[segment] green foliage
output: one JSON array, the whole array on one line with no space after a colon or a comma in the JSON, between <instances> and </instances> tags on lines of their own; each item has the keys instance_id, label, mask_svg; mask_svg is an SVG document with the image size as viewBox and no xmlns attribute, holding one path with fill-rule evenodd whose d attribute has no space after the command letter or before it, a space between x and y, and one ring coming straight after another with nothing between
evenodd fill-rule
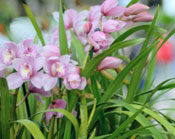
<instances>
[{"instance_id":1,"label":"green foliage","mask_svg":"<svg viewBox=\"0 0 175 139\"><path fill-rule=\"evenodd\" d=\"M81 75L87 78L88 86L83 90L66 90L65 86L60 84L51 91L51 98L43 98L45 103L42 104L36 100L34 96L29 96L28 99L30 107L28 109L26 99L21 105L17 106L16 103L19 103L24 97L22 88L18 88L14 94L14 89L10 95L5 78L0 80L0 129L0 138L21 138L30 139L32 134L35 139L54 138L72 139L77 138L84 139L88 138L93 139L112 139L117 138L121 139L132 138L153 138L158 139L171 138L175 138L175 121L154 108L151 106L156 103L157 98L153 98L153 95L159 95L164 94L161 91L169 90L175 88L174 78L166 80L154 87L152 87L152 83L156 61L155 57L157 52L170 37L175 33L175 28L163 39L163 41L157 49L160 38L168 31L155 25L158 16L159 8L157 8L154 19L150 25L143 25L132 27L123 33L122 34L118 33L118 36L108 49L93 57L94 49L91 49L86 55L84 51L84 47L72 30L69 30L72 38L70 51L69 49L63 17L62 2L61 0L59 2L59 38L61 55L72 54L72 59L77 60L79 63ZM115 56L125 61L120 67L114 70L114 69L103 71L97 71L96 69L99 64L106 56ZM37 33L35 40L36 43L39 38L43 45L45 44L42 34L32 13L26 2L22 2L26 11ZM141 51L139 53L132 61L126 55L120 55L119 50L136 46L137 45L142 45ZM49 104L54 102L57 99L63 99L67 102L66 109L48 109ZM46 124L46 112L51 112L63 114L63 118L57 119L56 116L52 117L49 125ZM135 35L139 31L143 31L148 32L147 36L143 38L128 39L131 35ZM146 81L143 90L139 90L140 82L146 70ZM139 1L140 0L133 0L127 5L129 6ZM122 90L126 90L127 95L126 100ZM148 62L147 58L151 53L151 58ZM72 113L75 111L77 112L77 117ZM30 110L31 116L27 115ZM155 124L152 122L154 121L158 122Z\"/></svg>"}]
</instances>

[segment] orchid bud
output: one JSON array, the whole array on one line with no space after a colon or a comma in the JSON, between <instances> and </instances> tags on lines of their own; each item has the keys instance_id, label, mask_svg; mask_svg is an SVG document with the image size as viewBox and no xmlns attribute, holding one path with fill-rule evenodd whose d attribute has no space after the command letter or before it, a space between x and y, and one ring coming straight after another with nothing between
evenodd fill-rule
<instances>
[{"instance_id":1,"label":"orchid bud","mask_svg":"<svg viewBox=\"0 0 175 139\"><path fill-rule=\"evenodd\" d=\"M87 35L89 33L92 27L92 23L90 22L88 22L84 24L84 31Z\"/></svg>"},{"instance_id":2,"label":"orchid bud","mask_svg":"<svg viewBox=\"0 0 175 139\"><path fill-rule=\"evenodd\" d=\"M122 21L119 21L111 19L109 20L104 24L103 31L106 33L111 33L117 31L118 31L123 28L126 24L126 23Z\"/></svg>"},{"instance_id":3,"label":"orchid bud","mask_svg":"<svg viewBox=\"0 0 175 139\"><path fill-rule=\"evenodd\" d=\"M147 12L143 12L135 16L132 20L134 22L148 22L152 21L154 17L152 17L154 16Z\"/></svg>"},{"instance_id":4,"label":"orchid bud","mask_svg":"<svg viewBox=\"0 0 175 139\"><path fill-rule=\"evenodd\" d=\"M143 4L137 3L138 4L134 4L125 10L124 15L127 16L132 15L136 15L140 13L149 9L149 7Z\"/></svg>"},{"instance_id":5,"label":"orchid bud","mask_svg":"<svg viewBox=\"0 0 175 139\"><path fill-rule=\"evenodd\" d=\"M124 14L124 12L126 8L125 7L117 6L118 2L117 0L105 0L102 5L101 8L101 13L105 16L113 16L118 17Z\"/></svg>"},{"instance_id":6,"label":"orchid bud","mask_svg":"<svg viewBox=\"0 0 175 139\"><path fill-rule=\"evenodd\" d=\"M117 68L122 62L123 61L115 57L107 57L98 65L97 70L99 71L107 69L110 69Z\"/></svg>"}]
</instances>

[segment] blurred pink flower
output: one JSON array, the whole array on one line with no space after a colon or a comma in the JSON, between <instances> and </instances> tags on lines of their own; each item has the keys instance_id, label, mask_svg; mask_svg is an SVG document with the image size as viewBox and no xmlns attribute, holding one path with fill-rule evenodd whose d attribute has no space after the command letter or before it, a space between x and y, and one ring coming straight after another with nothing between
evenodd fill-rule
<instances>
[{"instance_id":1,"label":"blurred pink flower","mask_svg":"<svg viewBox=\"0 0 175 139\"><path fill-rule=\"evenodd\" d=\"M119 17L124 14L124 12L126 8L125 7L117 6L118 2L117 0L105 0L102 5L101 8L101 13L105 16L112 16Z\"/></svg>"},{"instance_id":2,"label":"blurred pink flower","mask_svg":"<svg viewBox=\"0 0 175 139\"><path fill-rule=\"evenodd\" d=\"M69 9L65 11L63 16L64 20L64 22L66 30L67 30L73 27L73 24L75 20L77 17L77 11L76 11L73 9Z\"/></svg>"},{"instance_id":3,"label":"blurred pink flower","mask_svg":"<svg viewBox=\"0 0 175 139\"><path fill-rule=\"evenodd\" d=\"M122 62L123 61L118 58L114 57L107 56L109 57L106 57L104 60L103 58L102 62L98 65L97 70L101 71L100 70L110 69L117 68Z\"/></svg>"},{"instance_id":4,"label":"blurred pink flower","mask_svg":"<svg viewBox=\"0 0 175 139\"><path fill-rule=\"evenodd\" d=\"M60 55L60 50L58 46L50 45L48 45L44 47L41 53L41 55L47 58L54 57L52 56L56 57L59 57Z\"/></svg>"},{"instance_id":5,"label":"blurred pink flower","mask_svg":"<svg viewBox=\"0 0 175 139\"><path fill-rule=\"evenodd\" d=\"M90 9L88 17L88 21L92 22L97 21L99 21L101 16L102 16L101 11L101 6L92 6Z\"/></svg>"},{"instance_id":6,"label":"blurred pink flower","mask_svg":"<svg viewBox=\"0 0 175 139\"><path fill-rule=\"evenodd\" d=\"M125 16L134 15L136 15L149 9L150 8L146 5L138 3L137 3L135 4L134 4L127 8L124 13Z\"/></svg>"},{"instance_id":7,"label":"blurred pink flower","mask_svg":"<svg viewBox=\"0 0 175 139\"><path fill-rule=\"evenodd\" d=\"M29 56L25 56L27 57L19 58L15 59L13 63L13 66L17 72L15 73L13 73L7 76L7 80L9 88L10 89L15 89L19 87L25 82L29 80L30 80L35 87L40 88L42 87L42 80L41 82L42 76L42 72L38 72L43 66L45 59L42 57L36 58Z\"/></svg>"},{"instance_id":8,"label":"blurred pink flower","mask_svg":"<svg viewBox=\"0 0 175 139\"><path fill-rule=\"evenodd\" d=\"M156 55L157 61L157 62L161 62L166 63L171 62L173 59L173 45L169 42L168 41L164 43L164 44L159 50ZM159 47L163 41L164 40L160 40L160 41L157 47Z\"/></svg>"}]
</instances>

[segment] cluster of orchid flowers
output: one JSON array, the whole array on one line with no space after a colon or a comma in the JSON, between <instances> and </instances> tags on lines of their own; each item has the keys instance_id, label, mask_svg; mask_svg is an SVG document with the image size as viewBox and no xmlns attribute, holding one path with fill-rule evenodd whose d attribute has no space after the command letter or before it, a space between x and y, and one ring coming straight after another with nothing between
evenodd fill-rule
<instances>
[{"instance_id":1,"label":"cluster of orchid flowers","mask_svg":"<svg viewBox=\"0 0 175 139\"><path fill-rule=\"evenodd\" d=\"M49 36L49 41L47 45L43 47L39 45L34 45L32 39L28 39L19 44L15 44L14 42L10 42L6 43L0 47L0 77L5 76L8 83L9 89L14 89L18 88L27 81L29 84L29 91L36 93L40 93L45 96L49 96L49 91L57 85L59 80L63 82L64 86L69 90L76 89L83 90L86 86L87 82L86 78L80 76L80 69L77 62L71 59L71 55L60 55L59 44L59 29L60 28L56 27L53 32L52 36ZM112 33L116 32L122 29L132 22L148 22L153 20L153 16L146 11L150 8L148 6L141 4L135 4L127 8L121 6L117 6L118 3L117 0L105 0L102 5L92 6L89 11L85 10L78 13L78 12L73 9L69 9L65 11L63 17L66 30L68 45L71 50L71 35L70 31L73 31L84 47L84 51L87 52L93 48L94 52L94 56L100 53L104 50L108 48L113 41ZM106 57L100 64L97 68L97 70L102 70L112 68L116 68L122 61L115 57ZM65 108L65 101L61 100L57 100L48 107L50 108ZM53 15L57 22L59 22L59 13L54 11ZM50 112L46 116L49 120L53 114L53 112ZM57 118L61 117L57 112ZM8 74L10 68L12 73Z\"/></svg>"}]
</instances>

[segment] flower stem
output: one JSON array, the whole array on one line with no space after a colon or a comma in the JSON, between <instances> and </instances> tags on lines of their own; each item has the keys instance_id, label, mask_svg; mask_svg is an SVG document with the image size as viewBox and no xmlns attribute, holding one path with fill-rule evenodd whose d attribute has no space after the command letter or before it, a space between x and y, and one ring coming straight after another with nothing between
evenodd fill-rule
<instances>
[{"instance_id":1,"label":"flower stem","mask_svg":"<svg viewBox=\"0 0 175 139\"><path fill-rule=\"evenodd\" d=\"M81 122L80 131L79 135L81 139L87 139L87 132L88 118L87 106L86 101L85 93L83 90L81 98L80 112Z\"/></svg>"},{"instance_id":2,"label":"flower stem","mask_svg":"<svg viewBox=\"0 0 175 139\"><path fill-rule=\"evenodd\" d=\"M16 108L17 96L19 89L18 87L15 91L14 96L13 105L11 110L11 114L10 117L12 123L14 121L14 117ZM14 133L14 127L12 124L11 133L10 133L12 137L13 135L13 138L15 138Z\"/></svg>"},{"instance_id":3,"label":"flower stem","mask_svg":"<svg viewBox=\"0 0 175 139\"><path fill-rule=\"evenodd\" d=\"M28 117L30 117L31 116L30 111L29 102L28 104L28 99L27 98L25 99L27 111ZM23 84L22 87L24 95L25 97L27 95L26 88L25 89L25 84Z\"/></svg>"}]
</instances>

